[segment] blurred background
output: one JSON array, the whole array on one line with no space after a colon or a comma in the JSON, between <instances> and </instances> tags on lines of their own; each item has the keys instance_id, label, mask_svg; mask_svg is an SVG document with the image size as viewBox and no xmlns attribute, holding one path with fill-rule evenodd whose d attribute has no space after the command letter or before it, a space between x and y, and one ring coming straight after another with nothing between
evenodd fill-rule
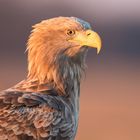
<instances>
[{"instance_id":1,"label":"blurred background","mask_svg":"<svg viewBox=\"0 0 140 140\"><path fill-rule=\"evenodd\" d=\"M140 140L140 0L108 0L104 1L100 0L29 0L0 0L0 89L2 90L14 85L18 82L26 77L27 71L27 63L26 59L27 55L25 52L27 40L31 30L31 26L42 20L58 16L74 16L79 17L90 22L94 30L98 32L102 38L103 46L100 54L96 56L96 50L90 50L87 57L87 65L86 76L83 78L81 88L80 116L78 133L76 139L77 140Z\"/></svg>"}]
</instances>

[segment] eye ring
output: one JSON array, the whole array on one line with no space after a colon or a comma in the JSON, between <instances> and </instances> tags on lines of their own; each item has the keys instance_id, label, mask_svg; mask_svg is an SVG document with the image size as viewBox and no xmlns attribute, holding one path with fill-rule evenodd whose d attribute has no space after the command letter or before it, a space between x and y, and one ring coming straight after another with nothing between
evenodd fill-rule
<instances>
[{"instance_id":1,"label":"eye ring","mask_svg":"<svg viewBox=\"0 0 140 140\"><path fill-rule=\"evenodd\" d=\"M73 30L67 30L67 35L71 36L75 34L75 31Z\"/></svg>"}]
</instances>

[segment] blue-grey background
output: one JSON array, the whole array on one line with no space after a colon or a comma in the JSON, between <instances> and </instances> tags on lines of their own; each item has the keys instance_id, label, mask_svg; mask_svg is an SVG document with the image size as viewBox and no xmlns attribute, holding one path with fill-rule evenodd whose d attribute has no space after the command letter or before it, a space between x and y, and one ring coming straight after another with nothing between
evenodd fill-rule
<instances>
[{"instance_id":1,"label":"blue-grey background","mask_svg":"<svg viewBox=\"0 0 140 140\"><path fill-rule=\"evenodd\" d=\"M78 133L76 140L140 140L140 7L140 0L104 0L106 1L98 0L0 0L0 90L10 87L26 77L27 69L26 53L24 53L26 48L26 43L31 30L31 26L44 19L60 16L74 16L79 17L90 22L94 30L98 32L102 38L103 46L100 54L96 56L96 50L90 50L87 57L87 63L88 67L86 71L86 77L83 78L81 88L81 100L80 119Z\"/></svg>"}]
</instances>

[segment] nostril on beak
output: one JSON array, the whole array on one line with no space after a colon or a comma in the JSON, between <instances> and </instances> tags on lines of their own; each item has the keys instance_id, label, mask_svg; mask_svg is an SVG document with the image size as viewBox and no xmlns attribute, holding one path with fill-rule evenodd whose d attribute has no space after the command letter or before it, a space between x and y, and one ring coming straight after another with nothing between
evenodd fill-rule
<instances>
[{"instance_id":1,"label":"nostril on beak","mask_svg":"<svg viewBox=\"0 0 140 140\"><path fill-rule=\"evenodd\" d=\"M91 35L91 33L88 33L87 36Z\"/></svg>"}]
</instances>

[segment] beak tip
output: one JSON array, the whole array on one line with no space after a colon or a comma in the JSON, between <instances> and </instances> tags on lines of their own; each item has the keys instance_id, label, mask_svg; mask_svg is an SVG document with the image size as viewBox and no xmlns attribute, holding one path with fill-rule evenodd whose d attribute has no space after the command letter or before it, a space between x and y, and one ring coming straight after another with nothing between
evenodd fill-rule
<instances>
[{"instance_id":1,"label":"beak tip","mask_svg":"<svg viewBox=\"0 0 140 140\"><path fill-rule=\"evenodd\" d=\"M97 48L97 54L99 54L101 49L102 48Z\"/></svg>"}]
</instances>

